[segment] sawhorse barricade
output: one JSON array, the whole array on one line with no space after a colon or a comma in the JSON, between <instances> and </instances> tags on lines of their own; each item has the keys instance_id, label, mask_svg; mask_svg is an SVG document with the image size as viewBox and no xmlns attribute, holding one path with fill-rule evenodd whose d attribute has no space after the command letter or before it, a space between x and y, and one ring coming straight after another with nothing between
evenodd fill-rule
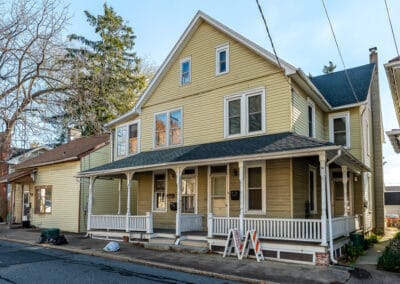
<instances>
[{"instance_id":1,"label":"sawhorse barricade","mask_svg":"<svg viewBox=\"0 0 400 284\"><path fill-rule=\"evenodd\" d=\"M233 254L237 256L240 261L244 257L248 257L250 249L253 249L255 255L258 262L264 259L263 253L261 248L261 244L256 231L254 230L248 230L245 237L244 244L241 240L240 229L230 229L228 235L223 256L223 257L230 256L232 253L233 248L234 250Z\"/></svg>"}]
</instances>

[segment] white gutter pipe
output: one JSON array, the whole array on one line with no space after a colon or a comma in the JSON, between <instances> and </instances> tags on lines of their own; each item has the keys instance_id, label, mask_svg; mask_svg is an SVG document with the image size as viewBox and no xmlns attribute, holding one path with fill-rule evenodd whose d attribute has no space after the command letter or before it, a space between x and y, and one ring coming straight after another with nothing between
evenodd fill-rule
<instances>
[{"instance_id":1,"label":"white gutter pipe","mask_svg":"<svg viewBox=\"0 0 400 284\"><path fill-rule=\"evenodd\" d=\"M340 148L337 153L331 160L327 161L326 166L326 176L327 204L328 212L329 232L329 237L330 255L331 261L335 264L337 264L337 261L334 256L333 249L333 241L332 220L332 210L331 205L332 207L331 200L331 195L330 184L329 165L338 159L342 154L342 150Z\"/></svg>"}]
</instances>

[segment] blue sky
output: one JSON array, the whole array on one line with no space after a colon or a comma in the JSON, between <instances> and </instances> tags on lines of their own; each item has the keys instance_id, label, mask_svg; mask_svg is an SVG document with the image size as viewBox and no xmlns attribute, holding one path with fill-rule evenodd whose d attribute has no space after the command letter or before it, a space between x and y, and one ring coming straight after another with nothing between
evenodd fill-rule
<instances>
[{"instance_id":1,"label":"blue sky","mask_svg":"<svg viewBox=\"0 0 400 284\"><path fill-rule=\"evenodd\" d=\"M255 0L148 0L142 1L110 0L106 2L132 26L137 37L135 50L138 54L159 67L198 10L201 10L256 43L272 51ZM259 0L263 8L276 49L279 57L313 75L321 74L323 66L330 60L337 65L337 71L343 69L322 4L321 0ZM368 63L369 47L378 46L380 87L385 131L398 127L391 97L383 65L397 55L391 33L385 7L384 0L325 0L326 4L345 63L348 68ZM87 23L83 11L86 10L95 15L102 13L103 2L96 0L65 0L70 3L71 23L67 28L67 33L76 33L94 39L94 34ZM385 184L400 184L400 155L395 154L386 135L386 142L384 146L385 172ZM398 45L400 45L400 0L387 0Z\"/></svg>"}]
</instances>

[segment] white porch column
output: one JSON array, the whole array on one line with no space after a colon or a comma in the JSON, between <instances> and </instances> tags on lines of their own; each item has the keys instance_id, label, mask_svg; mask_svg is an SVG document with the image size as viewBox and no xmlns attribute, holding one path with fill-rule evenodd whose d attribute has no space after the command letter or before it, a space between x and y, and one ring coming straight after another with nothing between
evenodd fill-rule
<instances>
[{"instance_id":1,"label":"white porch column","mask_svg":"<svg viewBox=\"0 0 400 284\"><path fill-rule=\"evenodd\" d=\"M122 183L122 179L119 179L118 188L118 215L122 214L121 213L121 197Z\"/></svg>"},{"instance_id":2,"label":"white porch column","mask_svg":"<svg viewBox=\"0 0 400 284\"><path fill-rule=\"evenodd\" d=\"M207 216L207 224L208 232L207 236L208 238L212 238L213 236L213 213L208 213Z\"/></svg>"},{"instance_id":3,"label":"white porch column","mask_svg":"<svg viewBox=\"0 0 400 284\"><path fill-rule=\"evenodd\" d=\"M240 191L240 209L239 222L240 230L242 238L243 238L245 233L244 230L244 165L243 161L239 161L238 163L239 171Z\"/></svg>"},{"instance_id":4,"label":"white porch column","mask_svg":"<svg viewBox=\"0 0 400 284\"><path fill-rule=\"evenodd\" d=\"M180 236L181 234L181 204L182 184L182 168L179 167L175 169L176 176L177 192L177 203L176 222L176 236Z\"/></svg>"},{"instance_id":5,"label":"white porch column","mask_svg":"<svg viewBox=\"0 0 400 284\"><path fill-rule=\"evenodd\" d=\"M348 185L347 187L348 181L347 170L347 166L342 166L342 181L343 185L344 205L344 217L346 217L345 221L346 227L346 234L347 236L349 232L348 215Z\"/></svg>"},{"instance_id":6,"label":"white porch column","mask_svg":"<svg viewBox=\"0 0 400 284\"><path fill-rule=\"evenodd\" d=\"M89 179L89 184L88 201L88 209L87 226L87 232L89 232L91 228L91 218L92 214L93 196L93 188L96 177L97 176L91 176Z\"/></svg>"},{"instance_id":7,"label":"white porch column","mask_svg":"<svg viewBox=\"0 0 400 284\"><path fill-rule=\"evenodd\" d=\"M126 220L126 232L129 232L129 218L131 215L131 190L132 178L134 174L134 172L128 172L126 173L125 173L127 177L127 203Z\"/></svg>"},{"instance_id":8,"label":"white porch column","mask_svg":"<svg viewBox=\"0 0 400 284\"><path fill-rule=\"evenodd\" d=\"M9 222L9 226L11 229L12 224L13 224L15 204L14 205L15 201L15 188L14 184L8 184L7 183L7 187L9 185L11 188L11 206L10 210L11 209Z\"/></svg>"},{"instance_id":9,"label":"white porch column","mask_svg":"<svg viewBox=\"0 0 400 284\"><path fill-rule=\"evenodd\" d=\"M321 184L321 240L321 245L323 246L327 246L327 225L326 204L326 153L324 152L319 155L320 168Z\"/></svg>"},{"instance_id":10,"label":"white porch column","mask_svg":"<svg viewBox=\"0 0 400 284\"><path fill-rule=\"evenodd\" d=\"M349 175L349 212L350 216L354 216L354 176L353 172L350 172Z\"/></svg>"},{"instance_id":11,"label":"white porch column","mask_svg":"<svg viewBox=\"0 0 400 284\"><path fill-rule=\"evenodd\" d=\"M146 212L146 233L151 234L153 233L153 221L152 212Z\"/></svg>"}]
</instances>

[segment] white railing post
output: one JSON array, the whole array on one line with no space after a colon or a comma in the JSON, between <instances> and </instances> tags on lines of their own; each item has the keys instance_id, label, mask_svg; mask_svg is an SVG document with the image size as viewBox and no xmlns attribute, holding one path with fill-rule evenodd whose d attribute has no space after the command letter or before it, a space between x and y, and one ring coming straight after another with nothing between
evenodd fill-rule
<instances>
[{"instance_id":1,"label":"white railing post","mask_svg":"<svg viewBox=\"0 0 400 284\"><path fill-rule=\"evenodd\" d=\"M88 202L88 207L87 232L89 232L91 228L91 219L92 213L93 195L93 186L96 178L95 176L91 176L89 179L89 185Z\"/></svg>"},{"instance_id":2,"label":"white railing post","mask_svg":"<svg viewBox=\"0 0 400 284\"><path fill-rule=\"evenodd\" d=\"M119 179L118 188L118 215L122 214L121 213L121 195L122 183L122 179Z\"/></svg>"},{"instance_id":3,"label":"white railing post","mask_svg":"<svg viewBox=\"0 0 400 284\"><path fill-rule=\"evenodd\" d=\"M348 181L347 166L342 166L342 180L343 186L344 204L344 208L345 226L346 230L345 234L347 237L349 233L348 214L348 185L347 187Z\"/></svg>"},{"instance_id":4,"label":"white railing post","mask_svg":"<svg viewBox=\"0 0 400 284\"><path fill-rule=\"evenodd\" d=\"M208 234L208 238L212 238L213 236L213 213L208 213L207 220Z\"/></svg>"},{"instance_id":5,"label":"white railing post","mask_svg":"<svg viewBox=\"0 0 400 284\"><path fill-rule=\"evenodd\" d=\"M325 152L324 152L319 155L320 168L321 184L321 245L323 246L327 246L327 225L326 204L326 156Z\"/></svg>"},{"instance_id":6,"label":"white railing post","mask_svg":"<svg viewBox=\"0 0 400 284\"><path fill-rule=\"evenodd\" d=\"M238 163L239 171L240 191L240 207L239 224L241 235L243 239L245 233L244 230L244 168L243 161L239 161Z\"/></svg>"},{"instance_id":7,"label":"white railing post","mask_svg":"<svg viewBox=\"0 0 400 284\"><path fill-rule=\"evenodd\" d=\"M129 218L131 215L131 182L134 172L128 172L126 173L127 179L127 204L126 221L126 225L125 223L126 228L126 232L129 232Z\"/></svg>"},{"instance_id":8,"label":"white railing post","mask_svg":"<svg viewBox=\"0 0 400 284\"><path fill-rule=\"evenodd\" d=\"M177 192L177 203L176 222L176 236L180 236L181 234L181 204L182 184L182 169L179 167L175 169L176 176Z\"/></svg>"},{"instance_id":9,"label":"white railing post","mask_svg":"<svg viewBox=\"0 0 400 284\"><path fill-rule=\"evenodd\" d=\"M152 234L153 232L153 222L152 213L150 212L146 212L146 233Z\"/></svg>"}]
</instances>

